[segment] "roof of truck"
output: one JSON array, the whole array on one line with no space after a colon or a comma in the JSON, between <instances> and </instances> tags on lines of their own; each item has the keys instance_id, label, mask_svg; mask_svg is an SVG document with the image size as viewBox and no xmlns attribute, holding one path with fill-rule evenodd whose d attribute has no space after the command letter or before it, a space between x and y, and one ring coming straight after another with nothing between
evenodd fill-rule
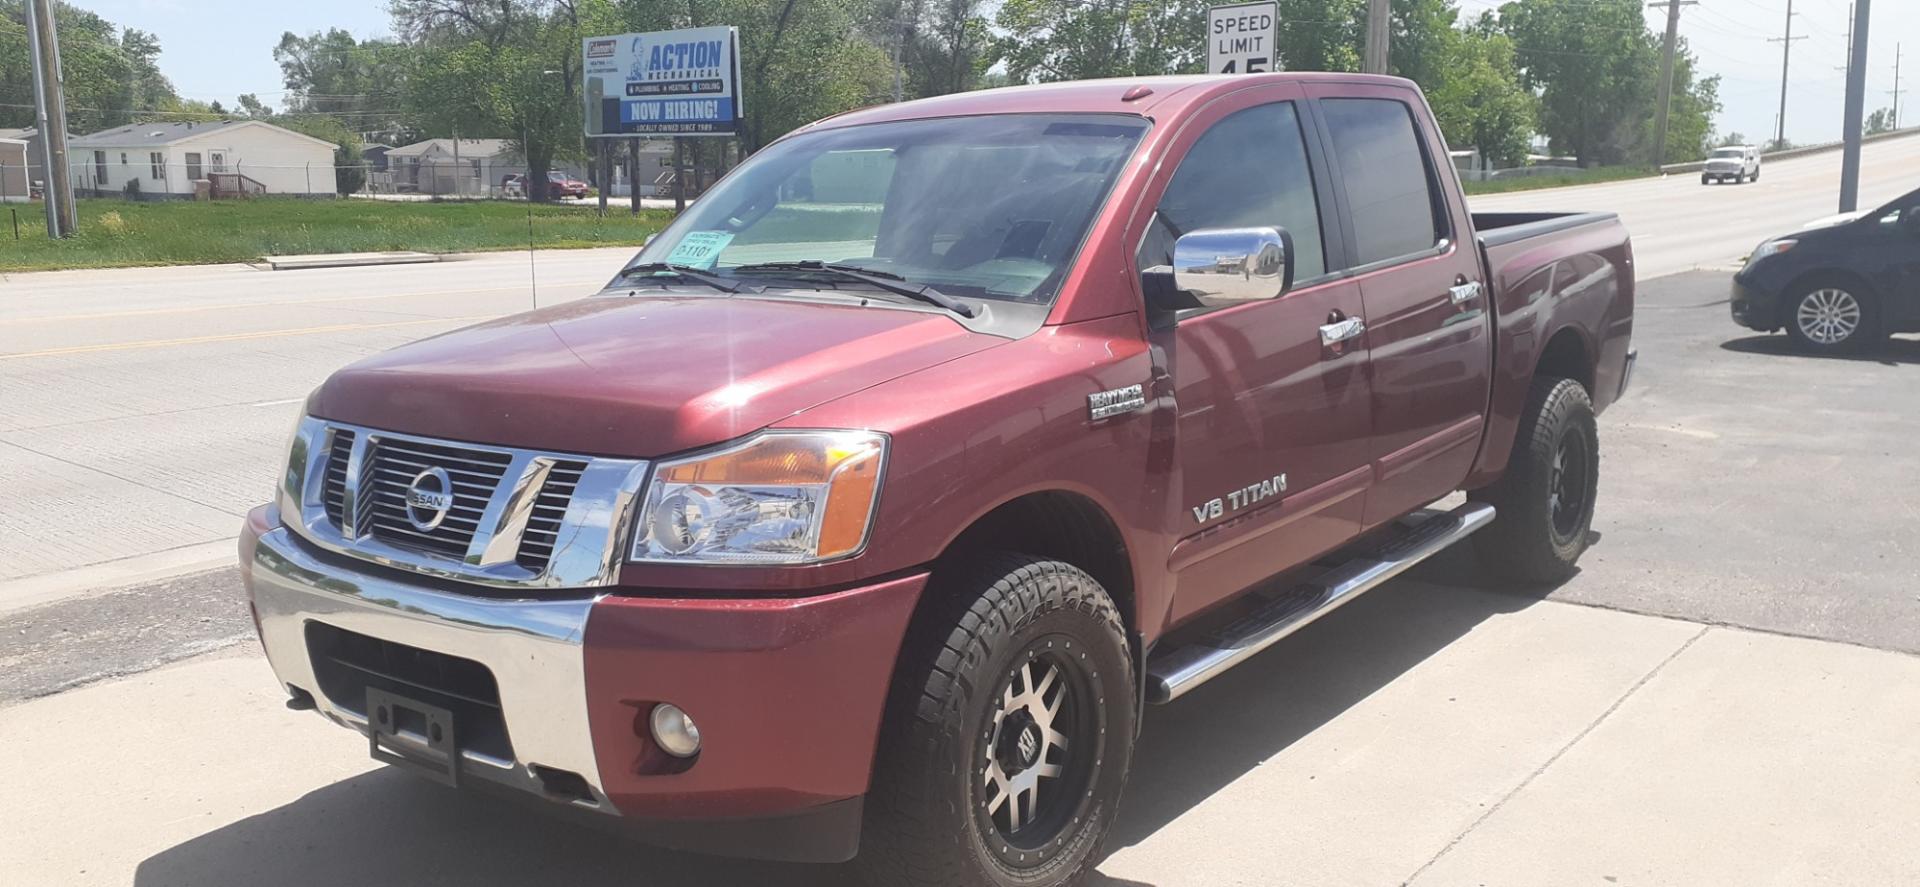
<instances>
[{"instance_id":1,"label":"roof of truck","mask_svg":"<svg viewBox=\"0 0 1920 887\"><path fill-rule=\"evenodd\" d=\"M855 110L823 120L802 129L833 127L898 120L998 113L1110 113L1155 116L1195 105L1232 90L1268 83L1325 82L1412 85L1410 80L1389 76L1330 72L1284 72L1267 74L1146 76L1057 82L972 91Z\"/></svg>"}]
</instances>

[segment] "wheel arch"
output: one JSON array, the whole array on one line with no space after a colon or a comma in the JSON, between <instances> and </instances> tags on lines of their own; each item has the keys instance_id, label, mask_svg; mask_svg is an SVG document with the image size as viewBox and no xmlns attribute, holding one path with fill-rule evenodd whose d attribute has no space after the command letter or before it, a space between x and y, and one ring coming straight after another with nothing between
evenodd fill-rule
<instances>
[{"instance_id":1,"label":"wheel arch","mask_svg":"<svg viewBox=\"0 0 1920 887\"><path fill-rule=\"evenodd\" d=\"M1136 577L1125 535L1106 508L1085 494L1063 489L1043 489L1014 496L981 514L951 540L934 564L936 575L942 565L981 551L1002 550L1059 560L1083 569L1105 588L1119 610L1130 635L1138 641Z\"/></svg>"},{"instance_id":2,"label":"wheel arch","mask_svg":"<svg viewBox=\"0 0 1920 887\"><path fill-rule=\"evenodd\" d=\"M1562 327L1547 338L1546 343L1535 363L1531 377L1552 376L1572 379L1580 383L1592 396L1595 384L1596 358L1594 351L1578 328L1572 324Z\"/></svg>"}]
</instances>

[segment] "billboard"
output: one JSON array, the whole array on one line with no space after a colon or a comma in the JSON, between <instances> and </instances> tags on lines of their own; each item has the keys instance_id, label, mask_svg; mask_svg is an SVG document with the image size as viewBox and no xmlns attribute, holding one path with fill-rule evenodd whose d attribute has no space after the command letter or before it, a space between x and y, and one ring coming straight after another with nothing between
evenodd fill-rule
<instances>
[{"instance_id":1,"label":"billboard","mask_svg":"<svg viewBox=\"0 0 1920 887\"><path fill-rule=\"evenodd\" d=\"M588 138L632 136L735 136L742 113L739 85L737 30L732 27L706 27L668 31L585 38L582 49L585 107L585 131Z\"/></svg>"}]
</instances>

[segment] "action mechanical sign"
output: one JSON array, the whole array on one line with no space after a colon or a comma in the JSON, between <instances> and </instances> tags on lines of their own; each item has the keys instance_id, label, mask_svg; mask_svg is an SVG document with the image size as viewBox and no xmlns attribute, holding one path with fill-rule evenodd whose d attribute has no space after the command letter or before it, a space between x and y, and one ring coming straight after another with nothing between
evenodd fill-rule
<instances>
[{"instance_id":1,"label":"action mechanical sign","mask_svg":"<svg viewBox=\"0 0 1920 887\"><path fill-rule=\"evenodd\" d=\"M1208 71L1212 73L1257 73L1277 70L1276 53L1278 7L1276 2L1245 3L1211 7L1208 14Z\"/></svg>"},{"instance_id":2,"label":"action mechanical sign","mask_svg":"<svg viewBox=\"0 0 1920 887\"><path fill-rule=\"evenodd\" d=\"M743 109L739 93L737 30L731 27L708 27L589 38L583 40L585 127L588 138L638 135L729 136L736 134Z\"/></svg>"}]
</instances>

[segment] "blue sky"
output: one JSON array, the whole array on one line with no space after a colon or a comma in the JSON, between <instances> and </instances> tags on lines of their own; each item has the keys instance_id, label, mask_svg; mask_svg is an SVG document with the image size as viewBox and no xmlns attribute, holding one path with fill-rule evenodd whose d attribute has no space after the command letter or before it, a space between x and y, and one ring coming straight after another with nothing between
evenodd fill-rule
<instances>
[{"instance_id":1,"label":"blue sky","mask_svg":"<svg viewBox=\"0 0 1920 887\"><path fill-rule=\"evenodd\" d=\"M76 0L115 23L156 33L163 47L162 68L184 97L230 103L238 93L251 92L276 105L283 86L270 51L283 31L303 33L340 26L363 38L389 33L385 0L311 0L297 3L280 0ZM1706 0L1684 8L1682 30L1699 56L1705 73L1723 75L1722 98L1726 107L1717 122L1720 133L1739 131L1760 142L1772 133L1779 100L1781 46L1766 39L1781 36L1788 0ZM1838 139L1843 96L1848 0L1794 0L1796 33L1810 36L1793 47L1793 79L1788 95L1788 137L1806 143ZM1905 82L1920 100L1920 3L1915 0L1875 0L1867 109L1890 106L1895 44L1904 44L1907 60ZM1466 16L1499 5L1499 0L1456 0ZM1920 123L1920 101L1904 101L1903 122ZM1648 22L1664 30L1664 11L1648 10Z\"/></svg>"}]
</instances>

